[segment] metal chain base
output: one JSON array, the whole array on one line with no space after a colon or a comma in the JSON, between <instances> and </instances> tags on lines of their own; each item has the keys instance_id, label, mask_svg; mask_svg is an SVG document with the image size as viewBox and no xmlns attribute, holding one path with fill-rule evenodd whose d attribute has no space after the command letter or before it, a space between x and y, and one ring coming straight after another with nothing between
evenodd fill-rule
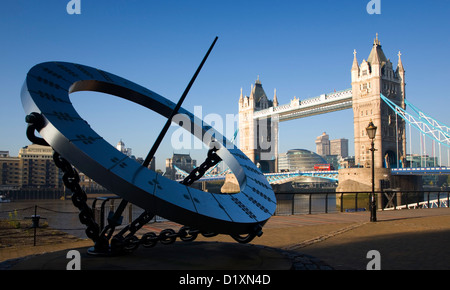
<instances>
[{"instance_id":1,"label":"metal chain base","mask_svg":"<svg viewBox=\"0 0 450 290\"><path fill-rule=\"evenodd\" d=\"M207 157L205 161L198 167L194 168L190 174L182 181L179 183L181 183L188 186L192 184L196 181L203 177L206 172L213 166L223 160L216 154L217 149L218 148L214 147L212 149L208 150Z\"/></svg>"},{"instance_id":2,"label":"metal chain base","mask_svg":"<svg viewBox=\"0 0 450 290\"><path fill-rule=\"evenodd\" d=\"M80 222L87 226L85 233L94 243L94 247L89 249L88 253L95 255L108 256L132 252L138 248L140 244L147 248L153 247L159 242L164 245L168 245L174 243L178 237L186 242L195 240L200 233L205 237L213 237L218 234L210 232L205 232L185 226L181 227L177 233L172 229L164 229L158 235L153 232L145 233L140 239L134 234L154 217L154 214L148 211L144 211L140 216L112 237L116 227L121 224L122 213L128 201L123 200L119 208L114 214L112 218L108 218L108 223L102 231L97 223L96 223L93 210L87 204L87 195L80 185L80 178L78 173L71 164L58 153L54 150L53 159L55 164L63 173L62 179L64 184L72 193L72 203L80 210L79 217ZM208 151L208 157L201 165L193 170L181 183L188 186L202 177L206 173L208 169L220 162L221 158L215 153L218 149L214 147ZM34 135L34 131L40 131L44 125L43 116L37 113L32 113L25 118L28 124L27 133L28 139L33 143L48 146L50 145L43 139ZM256 236L260 236L262 233L260 227L245 236L237 235L231 235L231 237L240 243L248 243Z\"/></svg>"},{"instance_id":3,"label":"metal chain base","mask_svg":"<svg viewBox=\"0 0 450 290\"><path fill-rule=\"evenodd\" d=\"M177 233L174 229L165 229L160 232L159 235L153 232L146 233L139 239L135 236L130 236L123 240L118 239L115 237L113 238L112 245L116 243L123 243L123 247L125 251L132 251L136 249L139 245L143 245L146 248L150 248L155 246L159 242L164 245L168 245L174 243L178 237L179 239L185 242L189 242L195 240L199 234L201 234L206 237L212 237L217 234L211 233L204 233L198 230L192 229L186 226L182 226Z\"/></svg>"}]
</instances>

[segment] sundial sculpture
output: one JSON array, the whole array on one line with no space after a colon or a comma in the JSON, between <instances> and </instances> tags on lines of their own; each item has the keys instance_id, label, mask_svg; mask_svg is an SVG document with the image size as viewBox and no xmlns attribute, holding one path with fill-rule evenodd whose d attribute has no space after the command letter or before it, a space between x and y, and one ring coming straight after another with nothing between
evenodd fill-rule
<instances>
[{"instance_id":1,"label":"sundial sculpture","mask_svg":"<svg viewBox=\"0 0 450 290\"><path fill-rule=\"evenodd\" d=\"M111 254L135 249L140 244L149 247L154 246L157 241L168 244L172 242L178 237L185 241L192 240L200 233L206 236L225 234L232 236L238 242L245 243L262 234L261 229L274 212L276 207L276 200L273 190L264 176L251 160L221 134L188 111L182 108L181 104L218 38L216 38L180 100L177 104L137 84L105 71L80 64L64 62L46 62L34 66L28 73L21 92L21 97L28 125L27 136L34 143L51 146L55 152L54 159L56 164L64 173L63 180L66 186L73 191L72 200L75 206L80 209L80 221L87 226L86 235L94 241L95 246L88 251L93 254ZM95 132L78 114L70 101L69 94L77 91L96 91L120 97L150 109L167 118L167 122L143 164L138 163L116 149ZM191 125L191 132L202 132L198 137L210 148L205 162L197 168L182 182L167 179L147 167L169 126L172 118L177 113L186 115ZM86 195L79 185L78 173L73 166L103 186L123 199L114 215L108 218L109 224L103 230L94 222L92 209L86 204ZM235 175L240 187L240 192L232 194L219 194L200 191L189 186L211 167L222 160ZM177 233L170 229L162 231L159 235L147 233L139 239L133 234L156 215L185 226ZM122 230L111 239L115 227L120 225L122 212L128 202L136 205L144 210L143 214ZM34 135L36 130L42 138Z\"/></svg>"}]
</instances>

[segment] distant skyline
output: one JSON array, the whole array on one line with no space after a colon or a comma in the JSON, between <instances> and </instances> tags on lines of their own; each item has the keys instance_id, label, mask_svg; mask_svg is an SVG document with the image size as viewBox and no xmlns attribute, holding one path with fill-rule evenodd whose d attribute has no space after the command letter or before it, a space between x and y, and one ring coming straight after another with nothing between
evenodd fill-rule
<instances>
[{"instance_id":1,"label":"distant skyline","mask_svg":"<svg viewBox=\"0 0 450 290\"><path fill-rule=\"evenodd\" d=\"M237 1L191 0L177 1L135 0L127 1L111 0L81 1L81 14L68 14L66 10L67 0L32 1L28 0L2 1L0 31L2 38L0 78L0 119L1 125L0 150L8 150L12 156L17 155L20 148L30 144L25 135L25 116L20 99L20 91L28 70L37 63L53 60L75 62L99 68L126 78L177 102L183 91L215 36L220 38L182 106L193 113L195 106L201 106L203 115L218 114L224 119L227 114L237 114L240 89L246 96L258 76L267 95L271 100L275 88L280 105L288 103L295 97L304 99L339 90L351 88L350 70L355 49L359 62L368 58L376 32L386 55L396 67L399 50L406 73L406 99L445 124L450 124L448 110L450 91L447 87L450 79L450 60L447 56L450 49L450 1L393 1L381 0L381 14L368 14L366 8L369 1L332 0L314 1ZM166 120L155 113L114 97L97 93L78 92L70 96L76 109L103 138L115 146L120 139L133 151L133 155L145 158ZM337 112L280 123L280 153L290 149L299 148L315 151L315 138L325 132L333 139L349 138L349 154L353 156L353 114L351 110ZM164 170L166 159L176 152L169 141L174 127L168 133L156 155L157 168ZM200 164L206 156L202 150L189 150L182 153L190 153ZM414 148L418 148L419 140L415 137Z\"/></svg>"}]
</instances>

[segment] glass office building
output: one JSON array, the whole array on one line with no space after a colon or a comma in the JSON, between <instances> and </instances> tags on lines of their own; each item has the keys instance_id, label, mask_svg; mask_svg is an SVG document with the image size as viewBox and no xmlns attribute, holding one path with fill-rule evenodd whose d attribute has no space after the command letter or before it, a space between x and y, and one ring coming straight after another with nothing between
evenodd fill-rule
<instances>
[{"instance_id":1,"label":"glass office building","mask_svg":"<svg viewBox=\"0 0 450 290\"><path fill-rule=\"evenodd\" d=\"M319 164L324 164L328 163L324 158L317 154L311 151L304 149L292 149L286 153L280 154L279 159L279 163L278 165L281 172L285 172L290 171L288 172L299 171L314 171L314 165Z\"/></svg>"}]
</instances>

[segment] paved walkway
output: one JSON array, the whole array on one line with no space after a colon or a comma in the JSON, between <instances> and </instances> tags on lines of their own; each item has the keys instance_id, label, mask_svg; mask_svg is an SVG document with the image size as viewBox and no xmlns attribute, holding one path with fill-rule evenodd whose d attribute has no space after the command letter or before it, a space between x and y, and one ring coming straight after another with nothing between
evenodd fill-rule
<instances>
[{"instance_id":1,"label":"paved walkway","mask_svg":"<svg viewBox=\"0 0 450 290\"><path fill-rule=\"evenodd\" d=\"M93 245L89 240L80 243L38 248L34 247L19 252L9 251L8 261L1 263L6 258L0 259L0 269L49 269L65 267L68 261L65 256L69 249L80 249L83 261L91 261L84 263L86 269L264 269L366 269L367 264L377 261L371 256L367 257L369 251L376 250L379 255L379 268L387 270L394 269L417 270L450 269L450 209L446 208L432 209L402 210L377 212L378 221L374 223L369 222L369 212L317 214L313 215L273 216L263 228L264 234L247 245L238 244L228 236L221 235L211 238L199 237L194 243L178 242L172 245L166 246L159 244L150 249L141 247L132 255L109 258L92 257L85 254L87 247ZM179 225L169 222L147 224L142 230L158 232L165 228L179 229Z\"/></svg>"},{"instance_id":2,"label":"paved walkway","mask_svg":"<svg viewBox=\"0 0 450 290\"><path fill-rule=\"evenodd\" d=\"M278 243L272 245L305 254L315 257L330 265L335 269L357 269L364 270L373 257L367 258L368 252L372 250L379 251L381 269L390 270L400 269L409 270L419 270L450 269L450 250L448 246L450 242L450 209L446 208L439 209L426 209L377 212L378 221L374 223L369 222L369 212L357 213L337 214L310 216L294 216L291 222L295 221L301 224L317 222L314 226L292 227L292 234L287 236L285 240L293 236L304 235L299 243L287 244ZM274 218L272 226L287 218Z\"/></svg>"}]
</instances>

